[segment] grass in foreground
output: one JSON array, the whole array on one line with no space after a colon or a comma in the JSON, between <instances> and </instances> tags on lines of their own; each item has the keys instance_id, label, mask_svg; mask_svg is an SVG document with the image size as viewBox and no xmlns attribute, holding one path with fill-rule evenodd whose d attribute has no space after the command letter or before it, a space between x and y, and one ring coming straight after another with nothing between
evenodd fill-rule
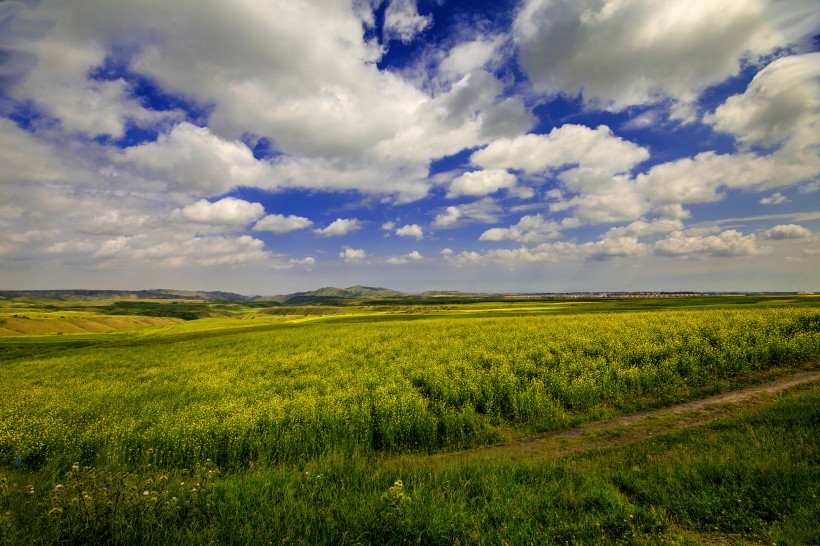
<instances>
[{"instance_id":1,"label":"grass in foreground","mask_svg":"<svg viewBox=\"0 0 820 546\"><path fill-rule=\"evenodd\" d=\"M816 367L820 351L820 315L815 307L798 309L698 310L489 317L464 315L355 323L340 318L287 325L275 317L265 320L208 319L141 332L7 339L0 346L0 542L224 543L504 543L655 543L680 538L697 544L712 535L806 543L816 539L818 446L817 387L761 413L749 413L698 435L679 434L625 448L530 463L492 458L460 460L449 465L417 464L427 454L498 441L504 435L525 435L699 397L793 369Z\"/></svg>"},{"instance_id":2,"label":"grass in foreground","mask_svg":"<svg viewBox=\"0 0 820 546\"><path fill-rule=\"evenodd\" d=\"M356 455L348 456L327 454L303 465L254 465L225 472L209 461L188 469L162 470L147 463L128 472L80 465L58 474L7 469L0 471L0 542L7 544L100 543L227 544L265 543L280 544L695 544L712 543L820 544L818 497L820 493L820 385L815 384L763 403L747 404L736 415L692 429L676 431L632 445L539 462L517 462L478 458L441 465L419 465L417 460Z\"/></svg>"}]
</instances>

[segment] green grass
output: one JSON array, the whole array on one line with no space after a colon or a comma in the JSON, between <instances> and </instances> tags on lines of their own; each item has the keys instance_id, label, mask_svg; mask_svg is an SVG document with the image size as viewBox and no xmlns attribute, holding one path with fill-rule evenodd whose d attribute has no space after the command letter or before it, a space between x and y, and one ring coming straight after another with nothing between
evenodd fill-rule
<instances>
[{"instance_id":1,"label":"green grass","mask_svg":"<svg viewBox=\"0 0 820 546\"><path fill-rule=\"evenodd\" d=\"M500 440L504 427L534 433L679 401L731 388L757 373L784 366L799 367L820 358L820 314L808 309L641 312L637 313L487 318L433 318L396 322L347 323L324 321L293 324L252 320L233 320L248 327L224 330L225 319L192 322L148 334L99 337L107 343L82 346L78 343L14 345L2 368L5 380L0 387L0 462L22 457L23 464L33 468L78 460L84 465L129 465L151 450L153 464L182 468L209 457L223 466L240 466L252 462L305 461L326 452L433 451L462 448Z\"/></svg>"},{"instance_id":2,"label":"green grass","mask_svg":"<svg viewBox=\"0 0 820 546\"><path fill-rule=\"evenodd\" d=\"M505 306L492 301L472 308L355 308L340 315L302 316L303 322L282 322L283 316L255 314L197 320L145 330L74 336L25 336L0 341L0 543L253 543L342 544L375 543L471 544L658 543L673 540L699 544L712 535L798 544L817 543L819 391L816 387L722 422L625 447L536 462L467 457L445 464L427 455L476 446L701 397L797 369L816 368L820 355L820 313L814 305L774 306L765 297L740 308L665 309L554 313L543 303ZM601 433L601 440L620 438L615 430Z\"/></svg>"},{"instance_id":3,"label":"green grass","mask_svg":"<svg viewBox=\"0 0 820 546\"><path fill-rule=\"evenodd\" d=\"M816 441L820 426L820 386L815 385L781 397L765 407L749 406L737 415L694 429L677 431L622 448L601 450L537 463L470 459L445 465L424 465L413 459L327 454L302 465L254 465L226 472L207 460L188 469L160 470L145 462L128 472L94 467L67 468L59 473L0 470L0 538L6 544L100 543L227 544L267 543L282 544L566 544L701 544L709 540L742 540L772 544L817 544L820 539L818 496L820 492L820 447Z\"/></svg>"}]
</instances>

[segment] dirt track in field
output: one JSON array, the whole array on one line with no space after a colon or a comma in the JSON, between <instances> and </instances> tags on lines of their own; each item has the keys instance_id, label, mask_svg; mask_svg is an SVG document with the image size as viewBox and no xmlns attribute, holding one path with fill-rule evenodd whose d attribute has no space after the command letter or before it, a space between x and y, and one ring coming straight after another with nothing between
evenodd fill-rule
<instances>
[{"instance_id":1,"label":"dirt track in field","mask_svg":"<svg viewBox=\"0 0 820 546\"><path fill-rule=\"evenodd\" d=\"M440 461L480 457L515 460L536 460L582 452L589 450L617 446L637 441L670 431L698 425L734 413L743 408L769 403L780 393L790 388L820 380L820 369L802 372L759 385L712 396L702 399L658 409L624 416L573 428L515 440L510 442L459 452L436 455L429 459Z\"/></svg>"}]
</instances>

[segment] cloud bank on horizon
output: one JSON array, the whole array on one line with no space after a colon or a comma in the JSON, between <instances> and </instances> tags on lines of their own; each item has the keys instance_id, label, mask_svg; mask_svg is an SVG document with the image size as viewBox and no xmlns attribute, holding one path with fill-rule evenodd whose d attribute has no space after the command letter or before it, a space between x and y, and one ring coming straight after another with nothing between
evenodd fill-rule
<instances>
[{"instance_id":1,"label":"cloud bank on horizon","mask_svg":"<svg viewBox=\"0 0 820 546\"><path fill-rule=\"evenodd\" d=\"M4 288L132 288L175 287L273 294L333 285L376 284L402 290L451 289L501 291L657 290L819 290L820 284L820 11L813 0L664 0L529 0L490 2L443 0L314 0L131 2L120 0L30 0L0 2L0 285Z\"/></svg>"}]
</instances>

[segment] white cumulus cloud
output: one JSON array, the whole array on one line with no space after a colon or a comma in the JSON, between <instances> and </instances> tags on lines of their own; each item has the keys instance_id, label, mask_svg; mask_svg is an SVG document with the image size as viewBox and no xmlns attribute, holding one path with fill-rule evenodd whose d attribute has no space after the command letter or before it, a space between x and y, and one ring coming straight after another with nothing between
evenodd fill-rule
<instances>
[{"instance_id":1,"label":"white cumulus cloud","mask_svg":"<svg viewBox=\"0 0 820 546\"><path fill-rule=\"evenodd\" d=\"M548 93L562 93L572 97L582 92L587 105L613 110L622 110L632 105L659 103L670 97L679 107L676 116L692 121L691 105L706 87L721 82L738 73L742 62L748 58L755 60L787 44L799 42L816 32L818 20L816 5L807 0L734 0L728 3L706 0L526 0L517 15L513 32L520 51L521 63L538 89Z\"/></svg>"},{"instance_id":2,"label":"white cumulus cloud","mask_svg":"<svg viewBox=\"0 0 820 546\"><path fill-rule=\"evenodd\" d=\"M799 239L811 237L811 231L804 227L797 224L785 224L783 225L779 225L767 230L762 233L762 238L775 240L790 239Z\"/></svg>"},{"instance_id":3,"label":"white cumulus cloud","mask_svg":"<svg viewBox=\"0 0 820 546\"><path fill-rule=\"evenodd\" d=\"M549 220L545 220L541 213L536 215L527 215L521 218L518 223L507 228L492 228L486 231L480 236L480 240L485 241L492 241L513 240L525 243L543 242L544 240L553 239L560 235L561 225L554 221Z\"/></svg>"},{"instance_id":4,"label":"white cumulus cloud","mask_svg":"<svg viewBox=\"0 0 820 546\"><path fill-rule=\"evenodd\" d=\"M257 222L253 228L254 231L267 231L277 234L281 234L307 228L313 225L313 222L307 218L293 215L272 214L266 216Z\"/></svg>"},{"instance_id":5,"label":"white cumulus cloud","mask_svg":"<svg viewBox=\"0 0 820 546\"><path fill-rule=\"evenodd\" d=\"M754 234L745 235L735 230L726 230L715 235L704 235L694 229L685 231L675 231L666 238L657 242L654 248L657 253L669 256L697 255L712 256L751 256L766 253L769 249L759 247Z\"/></svg>"},{"instance_id":6,"label":"white cumulus cloud","mask_svg":"<svg viewBox=\"0 0 820 546\"><path fill-rule=\"evenodd\" d=\"M174 238L160 239L156 237L142 235L131 237L122 236L106 240L91 257L104 259L113 264L127 265L137 263L169 268L177 268L189 266L231 266L245 263L271 260L274 256L264 249L264 242L248 235L244 235L233 238L221 236L182 236Z\"/></svg>"},{"instance_id":7,"label":"white cumulus cloud","mask_svg":"<svg viewBox=\"0 0 820 546\"><path fill-rule=\"evenodd\" d=\"M704 121L711 124L718 130L736 135L739 141L745 144L761 143L767 145L779 143L797 136L811 138L816 144L820 131L820 52L779 58L757 73L745 92L729 98L711 114L704 117Z\"/></svg>"},{"instance_id":8,"label":"white cumulus cloud","mask_svg":"<svg viewBox=\"0 0 820 546\"><path fill-rule=\"evenodd\" d=\"M423 256L417 251L413 251L405 255L399 256L394 256L387 259L386 263L393 265L399 265L404 264L415 261L419 261L423 259Z\"/></svg>"},{"instance_id":9,"label":"white cumulus cloud","mask_svg":"<svg viewBox=\"0 0 820 546\"><path fill-rule=\"evenodd\" d=\"M603 236L602 239L617 239L625 237L651 237L657 235L665 235L677 231L683 231L683 222L678 218L662 218L653 220L648 222L644 220L637 220L626 226L610 228Z\"/></svg>"},{"instance_id":10,"label":"white cumulus cloud","mask_svg":"<svg viewBox=\"0 0 820 546\"><path fill-rule=\"evenodd\" d=\"M367 257L367 252L362 249L355 249L350 247L346 247L340 252L339 257L344 259L345 262L354 262L359 261Z\"/></svg>"},{"instance_id":11,"label":"white cumulus cloud","mask_svg":"<svg viewBox=\"0 0 820 546\"><path fill-rule=\"evenodd\" d=\"M264 213L264 207L259 203L252 203L232 197L227 197L212 203L204 199L198 201L192 204L176 210L172 216L177 216L187 221L195 223L219 226L232 226L239 227L259 219Z\"/></svg>"},{"instance_id":12,"label":"white cumulus cloud","mask_svg":"<svg viewBox=\"0 0 820 546\"><path fill-rule=\"evenodd\" d=\"M120 157L139 173L165 182L172 191L189 191L214 197L236 186L355 189L365 193L397 195L402 202L425 197L433 184L427 179L429 161L527 130L535 121L521 98L505 92L508 84L493 76L491 64L502 37L456 39L439 70L448 83L446 89L427 90L399 71L382 69L376 64L386 49L375 40L366 39L362 26L375 24L374 12L381 3L369 1L319 0L271 0L262 9L256 0L238 0L230 4L213 0L171 2L153 10L124 0L83 0L76 2L27 2L26 16L53 23L40 43L13 44L39 56L24 84L15 87L14 99L34 102L65 131L118 138L131 126L161 131L161 140L133 146ZM193 106L207 111L207 128L193 125L205 122L179 110L160 111L147 108L134 96L133 82L109 70L111 65L149 80L159 94L182 97ZM383 38L410 41L433 22L429 16L420 15L415 0L393 0L385 7ZM241 140L268 137L277 159L257 162Z\"/></svg>"},{"instance_id":13,"label":"white cumulus cloud","mask_svg":"<svg viewBox=\"0 0 820 546\"><path fill-rule=\"evenodd\" d=\"M213 134L209 129L184 122L174 127L168 134L161 135L157 141L142 144L128 148L113 158L121 163L147 175L160 178L172 190L192 191L212 195L222 193L236 186L271 187L271 170L268 164L255 159L251 150L243 142L225 140Z\"/></svg>"},{"instance_id":14,"label":"white cumulus cloud","mask_svg":"<svg viewBox=\"0 0 820 546\"><path fill-rule=\"evenodd\" d=\"M324 228L315 229L314 233L324 237L343 236L362 228L362 222L357 219L345 219L339 218Z\"/></svg>"},{"instance_id":15,"label":"white cumulus cloud","mask_svg":"<svg viewBox=\"0 0 820 546\"><path fill-rule=\"evenodd\" d=\"M610 128L602 125L594 129L579 125L567 124L552 130L548 135L530 134L516 137L499 139L471 156L471 162L486 169L516 169L531 173L539 173L566 166L577 165L579 169L609 174L624 173L649 157L649 150L614 135Z\"/></svg>"},{"instance_id":16,"label":"white cumulus cloud","mask_svg":"<svg viewBox=\"0 0 820 546\"><path fill-rule=\"evenodd\" d=\"M491 194L503 189L509 189L514 187L517 181L516 176L504 170L493 169L467 172L454 179L450 187L446 197L451 198L465 195L472 196L482 196Z\"/></svg>"},{"instance_id":17,"label":"white cumulus cloud","mask_svg":"<svg viewBox=\"0 0 820 546\"><path fill-rule=\"evenodd\" d=\"M779 192L776 192L771 195L767 197L761 198L759 201L760 204L767 205L781 204L784 203L789 202L788 198L787 198Z\"/></svg>"},{"instance_id":18,"label":"white cumulus cloud","mask_svg":"<svg viewBox=\"0 0 820 546\"><path fill-rule=\"evenodd\" d=\"M415 224L409 224L411 225L406 225L396 230L396 235L407 237L414 237L417 239L423 239L423 229L419 225Z\"/></svg>"}]
</instances>

